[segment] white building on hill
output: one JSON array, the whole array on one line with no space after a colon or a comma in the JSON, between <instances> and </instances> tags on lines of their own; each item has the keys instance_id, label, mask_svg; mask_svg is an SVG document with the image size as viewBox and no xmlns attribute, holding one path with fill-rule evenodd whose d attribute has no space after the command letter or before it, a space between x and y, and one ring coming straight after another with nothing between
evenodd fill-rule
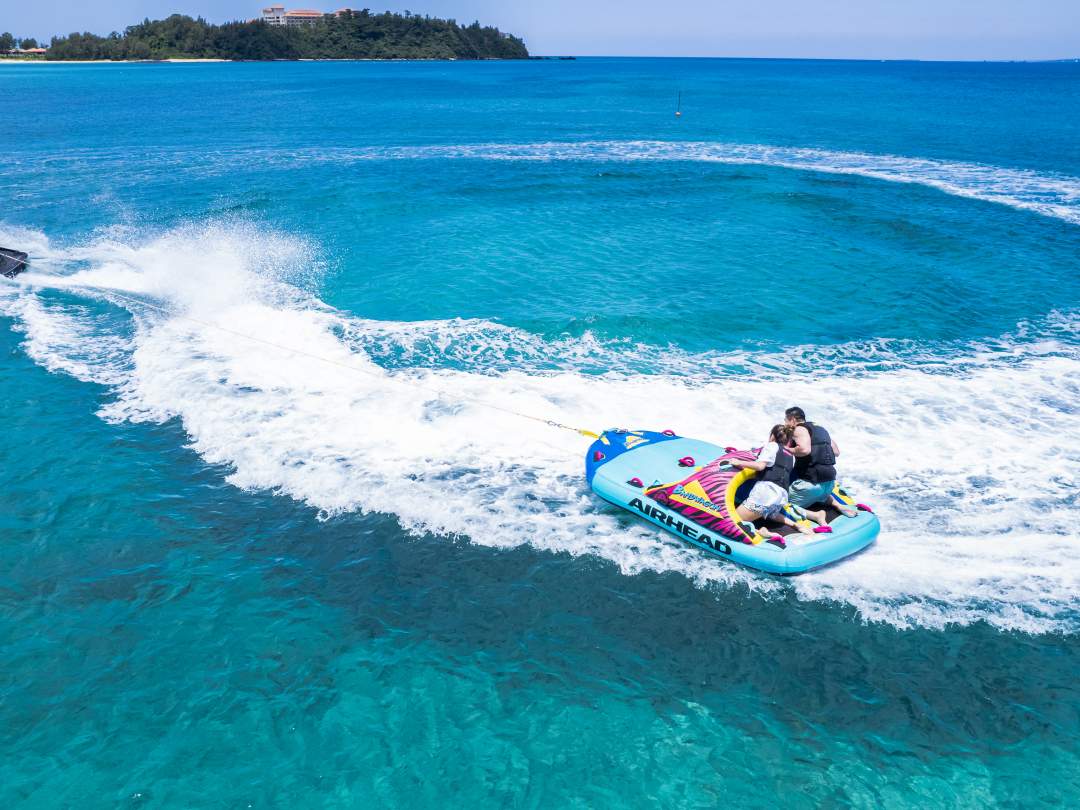
<instances>
[{"instance_id":1,"label":"white building on hill","mask_svg":"<svg viewBox=\"0 0 1080 810\"><path fill-rule=\"evenodd\" d=\"M261 20L270 25L279 26L286 26L285 13L285 7L282 5L273 5L262 10Z\"/></svg>"},{"instance_id":2,"label":"white building on hill","mask_svg":"<svg viewBox=\"0 0 1080 810\"><path fill-rule=\"evenodd\" d=\"M326 15L321 11L300 9L286 11L284 5L273 5L262 9L261 20L272 26L293 26L313 24L325 16L341 16L342 12L334 12L330 15ZM342 11L349 11L344 8Z\"/></svg>"}]
</instances>

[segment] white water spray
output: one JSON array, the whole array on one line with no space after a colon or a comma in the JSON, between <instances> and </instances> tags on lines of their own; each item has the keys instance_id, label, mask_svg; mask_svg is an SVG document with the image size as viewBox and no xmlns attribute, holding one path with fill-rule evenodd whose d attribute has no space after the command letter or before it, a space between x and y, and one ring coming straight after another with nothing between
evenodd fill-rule
<instances>
[{"instance_id":1,"label":"white water spray","mask_svg":"<svg viewBox=\"0 0 1080 810\"><path fill-rule=\"evenodd\" d=\"M878 344L861 368L858 345L841 350L842 363L811 374L776 363L755 375L723 375L724 355L706 357L711 377L681 373L678 363L701 370L700 358L684 354L653 375L582 373L607 352L632 353L633 347L567 338L559 368L539 370L517 355L514 369L498 367L504 343L527 344L540 338L495 323L451 321L407 325L368 321L331 309L272 268L303 265L310 251L302 242L249 227L216 226L176 231L144 242L103 238L73 250L54 249L38 234L39 268L63 272L27 274L0 294L0 309L25 333L28 354L47 368L108 386L116 395L100 414L109 421L181 421L194 449L209 462L228 465L237 488L270 490L307 503L324 515L374 511L396 515L404 528L500 548L528 544L545 551L596 555L628 573L675 570L703 588L742 584L754 590L853 605L867 619L933 627L984 620L997 626L1035 632L1080 631L1080 555L1074 518L1080 451L1064 438L1080 434L1080 354L1072 342L1003 336L997 344L999 363L975 346L958 358L962 371L945 375L906 344L900 352ZM747 446L793 401L828 424L842 445L841 468L845 483L876 506L884 526L879 543L855 559L790 580L779 580L725 563L616 512L591 495L582 476L584 440L469 403L475 399L573 424L662 428ZM406 359L419 331L424 345L459 340L463 330L492 362L485 370L415 366L389 371L374 363L364 348L399 339L393 353ZM133 295L170 308L172 315L130 303ZM310 359L312 354L359 368L362 375ZM1064 315L1054 329L1067 333L1077 328L1074 317ZM193 321L191 317L257 338L251 341ZM258 340L294 347L302 354L274 351ZM728 368L748 362L740 353L727 357ZM813 358L813 348L794 350L794 355Z\"/></svg>"}]
</instances>

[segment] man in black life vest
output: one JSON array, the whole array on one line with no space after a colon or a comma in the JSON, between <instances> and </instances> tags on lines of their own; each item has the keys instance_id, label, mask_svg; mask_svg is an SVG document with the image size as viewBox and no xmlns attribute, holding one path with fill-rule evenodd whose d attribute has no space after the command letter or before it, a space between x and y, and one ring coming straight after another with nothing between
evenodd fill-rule
<instances>
[{"instance_id":1,"label":"man in black life vest","mask_svg":"<svg viewBox=\"0 0 1080 810\"><path fill-rule=\"evenodd\" d=\"M804 509L820 503L833 505L849 518L855 516L857 510L841 505L830 497L835 486L836 472L835 463L840 451L837 445L823 426L806 421L804 410L797 406L786 409L785 424L793 428L793 445L790 449L795 458L795 467L789 493L790 503Z\"/></svg>"}]
</instances>

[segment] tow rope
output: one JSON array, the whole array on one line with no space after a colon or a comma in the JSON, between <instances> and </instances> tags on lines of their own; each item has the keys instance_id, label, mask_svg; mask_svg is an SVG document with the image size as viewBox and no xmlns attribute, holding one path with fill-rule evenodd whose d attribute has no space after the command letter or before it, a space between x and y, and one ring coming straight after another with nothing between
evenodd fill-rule
<instances>
[{"instance_id":1,"label":"tow rope","mask_svg":"<svg viewBox=\"0 0 1080 810\"><path fill-rule=\"evenodd\" d=\"M380 374L303 350L281 344L197 318L189 315L179 314L169 308L117 292L108 288L88 287L103 294L106 298L113 297L141 306L158 311L168 316L195 323L199 325L280 350L305 357L383 381L391 381L409 385L406 381L396 379L392 376ZM449 392L429 385L417 384L409 386L459 401L465 402L543 424L553 428L574 432L591 439L600 439L600 434L593 431L575 427L542 417L521 412L479 399Z\"/></svg>"}]
</instances>

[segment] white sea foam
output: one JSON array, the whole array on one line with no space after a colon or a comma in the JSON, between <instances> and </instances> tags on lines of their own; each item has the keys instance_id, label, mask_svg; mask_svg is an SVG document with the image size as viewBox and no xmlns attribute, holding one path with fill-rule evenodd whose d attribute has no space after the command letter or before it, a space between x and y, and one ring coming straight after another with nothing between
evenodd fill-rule
<instances>
[{"instance_id":1,"label":"white sea foam","mask_svg":"<svg viewBox=\"0 0 1080 810\"><path fill-rule=\"evenodd\" d=\"M371 148L363 149L299 150L284 157L295 162L433 158L520 161L640 162L671 161L771 166L803 171L856 175L886 181L928 186L953 195L997 203L1080 224L1080 177L961 161L798 147L735 143L629 140L625 141L560 142Z\"/></svg>"},{"instance_id":2,"label":"white sea foam","mask_svg":"<svg viewBox=\"0 0 1080 810\"><path fill-rule=\"evenodd\" d=\"M771 166L803 171L856 175L879 180L928 186L953 195L997 203L1080 224L1080 177L938 159L796 147L714 142L630 141L561 142L410 147L294 153L293 160L356 160L379 159L464 158L492 160L633 162L674 161Z\"/></svg>"},{"instance_id":3,"label":"white sea foam","mask_svg":"<svg viewBox=\"0 0 1080 810\"><path fill-rule=\"evenodd\" d=\"M329 163L336 164L386 160L472 160L544 162L563 161L612 163L659 162L700 162L717 164L770 166L800 171L853 175L890 182L921 185L953 195L1012 207L1080 225L1080 177L1028 169L946 159L790 146L698 141L606 140L578 142L488 143L481 144L280 149L156 150L151 154L135 155L129 150L103 149L70 150L65 156L46 156L48 172L76 176L81 172L105 173L115 166L132 182L156 179L162 170L206 176L257 168L279 170ZM7 160L18 161L17 170L24 173L34 168L34 155L12 155Z\"/></svg>"},{"instance_id":4,"label":"white sea foam","mask_svg":"<svg viewBox=\"0 0 1080 810\"><path fill-rule=\"evenodd\" d=\"M306 249L303 243L250 229L219 226L173 233L143 242L99 239L74 251L45 248L58 275L37 273L0 297L2 308L26 334L30 356L47 367L110 385L116 398L101 411L105 420L181 420L195 450L209 462L225 464L236 487L274 491L309 504L326 516L359 510L395 514L405 528L497 547L528 544L545 551L602 557L626 572L675 571L702 587L745 586L758 592L851 605L866 619L933 627L977 621L1032 632L1080 632L1080 557L1076 513L1080 460L1080 355L1074 342L1054 337L1076 332L1076 318L1065 313L1045 336L1024 327L989 351L972 345L953 375L905 360L912 346L876 346L860 372L857 347L847 348L843 365L803 371L783 367L711 378L683 374L674 366L653 375L584 373L608 347L583 340L579 355L552 368L514 349L516 370L490 361L485 369L377 365L360 346L398 341L398 359L410 357L409 331L470 330L470 342L498 336L479 353L487 358L537 339L498 325L469 322L417 325L377 324L334 311L266 267ZM793 401L828 422L842 446L841 467L846 483L877 508L885 527L878 544L856 559L787 581L759 575L704 554L603 505L586 488L582 473L583 439L482 405L478 402L592 428L619 425L674 429L726 443L749 444ZM119 331L115 321L133 317L135 326L113 354L94 354L87 346ZM110 300L123 309L105 308L91 298ZM194 251L214 261L191 262Z\"/></svg>"},{"instance_id":5,"label":"white sea foam","mask_svg":"<svg viewBox=\"0 0 1080 810\"><path fill-rule=\"evenodd\" d=\"M484 319L457 319L405 322L353 319L343 325L342 336L352 348L389 367L455 368L466 367L475 372L498 373L526 367L535 371L567 371L614 374L665 374L697 382L744 375L767 376L797 374L810 367L817 373L856 376L913 368L929 373L951 374L980 367L1025 363L1036 357L1050 357L1073 352L1064 342L1075 336L1080 320L1057 311L1038 323L1022 322L1013 333L977 342L929 341L888 338L829 345L761 346L756 350L688 352L675 345L658 346L627 339L602 339L587 331L581 335L550 338Z\"/></svg>"}]
</instances>

